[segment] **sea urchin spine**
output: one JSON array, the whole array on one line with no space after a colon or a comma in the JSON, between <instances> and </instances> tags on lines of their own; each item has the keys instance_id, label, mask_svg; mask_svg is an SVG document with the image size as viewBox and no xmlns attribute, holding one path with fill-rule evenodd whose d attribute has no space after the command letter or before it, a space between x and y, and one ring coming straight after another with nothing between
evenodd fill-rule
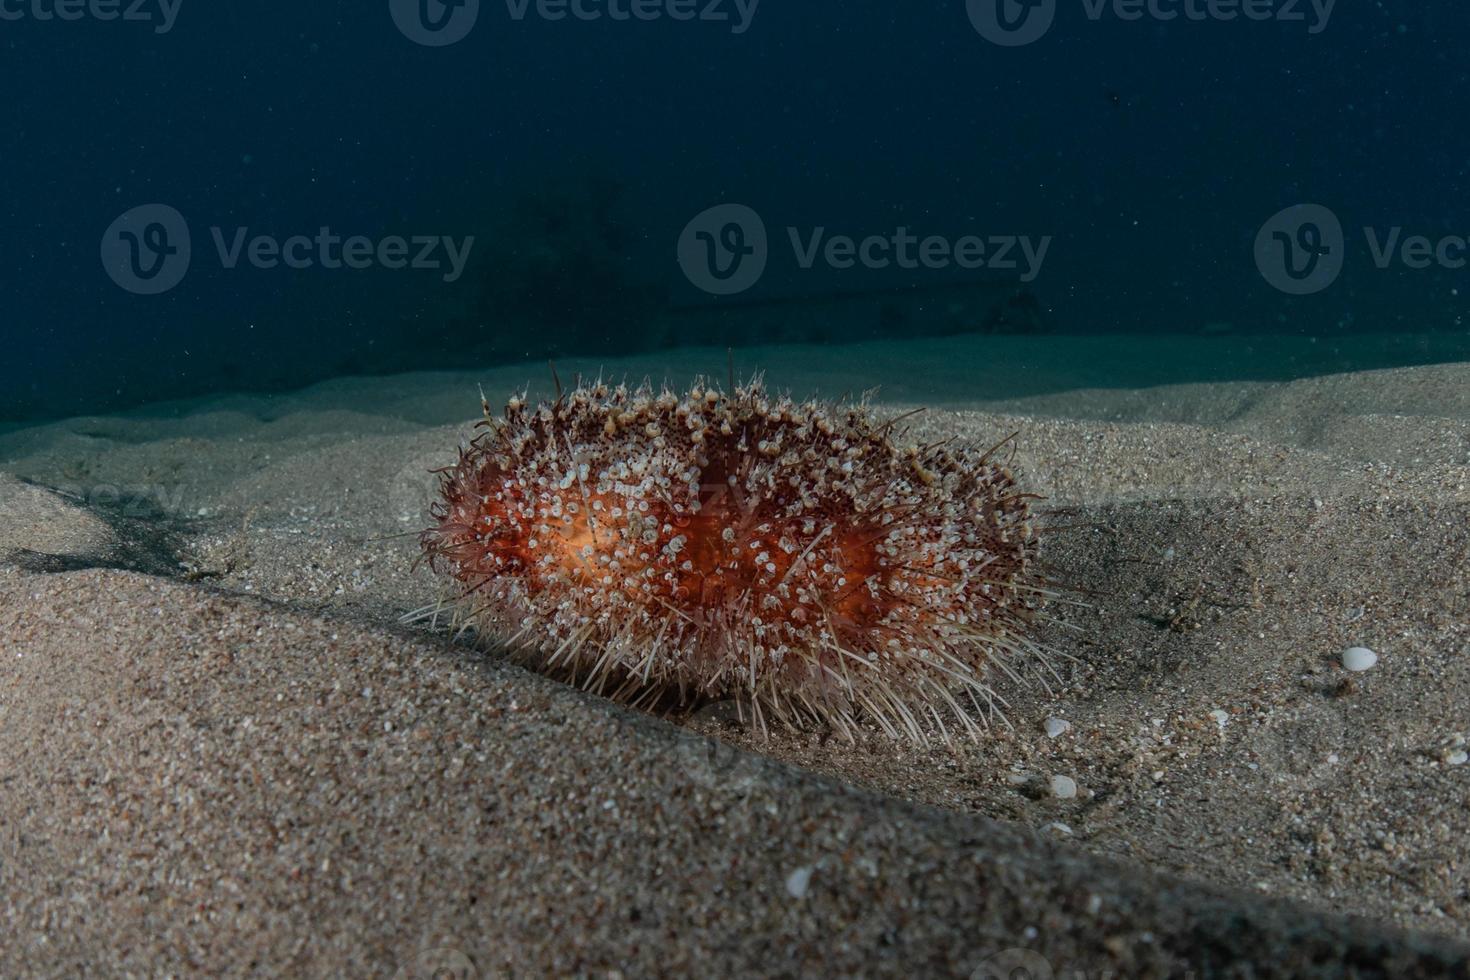
<instances>
[{"instance_id":1,"label":"sea urchin spine","mask_svg":"<svg viewBox=\"0 0 1470 980\"><path fill-rule=\"evenodd\" d=\"M451 578L461 619L538 666L621 701L649 704L671 690L701 698L735 699L763 729L768 721L819 720L852 737L859 716L923 742L932 722L947 739L949 718L973 735L993 706L986 668L1034 648L1028 637L1044 587L1035 565L1037 540L1026 494L988 452L898 447L891 440L894 423L879 423L863 405L830 406L770 396L758 381L726 393L697 383L687 395L597 384L576 389L536 408L515 397L442 474L441 495L421 544L433 568Z\"/></svg>"}]
</instances>

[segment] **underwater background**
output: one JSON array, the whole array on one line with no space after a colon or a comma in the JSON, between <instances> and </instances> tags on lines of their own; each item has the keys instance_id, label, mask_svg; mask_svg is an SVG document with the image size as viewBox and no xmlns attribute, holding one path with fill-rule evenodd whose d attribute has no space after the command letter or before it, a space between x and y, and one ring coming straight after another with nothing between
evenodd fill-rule
<instances>
[{"instance_id":1,"label":"underwater background","mask_svg":"<svg viewBox=\"0 0 1470 980\"><path fill-rule=\"evenodd\" d=\"M1076 359L1095 366L1098 336L1160 337L1147 382L1287 377L1466 357L1467 127L1467 12L1457 3L998 0L920 4L710 0L202 3L185 0L0 1L0 74L7 80L0 137L0 330L0 421L13 423L221 393L282 391L343 375L527 364L539 377L545 358L608 357L679 347L902 340L953 334L1092 335ZM1051 340L1033 358L1050 372L1035 388L1063 387L1068 345ZM1141 382L1129 367L1153 348L1130 341L1115 367L1119 386ZM1179 335L1220 340L1230 356L1164 343ZM1256 347L1239 339L1267 335L1302 340ZM759 359L779 380L780 352Z\"/></svg>"},{"instance_id":2,"label":"underwater background","mask_svg":"<svg viewBox=\"0 0 1470 980\"><path fill-rule=\"evenodd\" d=\"M1464 3L1337 0L0 0L0 976L1470 976L1470 9ZM862 720L840 725L747 725L737 696L765 650L792 699L845 685ZM712 420L736 401L742 424L706 442L654 423L699 389ZM610 537L569 497L574 477L611 485ZM939 669L901 728L884 720L919 663ZM616 382L670 389L638 434ZM788 576L800 564L790 650L751 642L788 615ZM445 529L475 532L462 557L427 563ZM729 682L682 690L685 657ZM981 582L972 602L943 598L954 580ZM680 677L678 691L607 681ZM566 394L531 423L520 406ZM507 598L538 595L540 624Z\"/></svg>"}]
</instances>

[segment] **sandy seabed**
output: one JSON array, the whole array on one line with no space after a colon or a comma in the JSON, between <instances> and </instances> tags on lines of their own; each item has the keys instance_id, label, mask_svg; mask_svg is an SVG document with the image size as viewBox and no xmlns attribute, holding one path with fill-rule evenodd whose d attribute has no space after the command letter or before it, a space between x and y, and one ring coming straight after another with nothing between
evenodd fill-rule
<instances>
[{"instance_id":1,"label":"sandy seabed","mask_svg":"<svg viewBox=\"0 0 1470 980\"><path fill-rule=\"evenodd\" d=\"M438 584L413 562L436 467L450 462L478 412L478 383L497 400L529 381L536 396L551 386L539 367L338 380L284 397L223 397L0 432L0 976L315 975L816 975L1079 976L1470 976L1470 362L1337 374L1284 383L1210 381L1166 386L1136 368L1149 342L1081 353L1067 342L974 339L742 352L739 368L764 367L771 386L834 396L880 384L877 412L929 409L909 422L913 441L952 436L987 447L1015 431L1015 469L1055 515L1045 551L1076 591L1041 638L1057 651L1050 689L996 679L1010 709L980 743L916 748L873 733L856 746L814 731L760 738L714 712L654 719L566 687L400 616L437 598ZM722 351L605 364L605 375L687 383L701 370L724 376ZM1230 338L1174 343L1170 358L1315 357L1308 348L1256 353ZM1380 654L1371 671L1345 672L1341 651L1361 644ZM1074 781L1076 796L1057 798L1054 776ZM559 364L564 379L597 364Z\"/></svg>"}]
</instances>

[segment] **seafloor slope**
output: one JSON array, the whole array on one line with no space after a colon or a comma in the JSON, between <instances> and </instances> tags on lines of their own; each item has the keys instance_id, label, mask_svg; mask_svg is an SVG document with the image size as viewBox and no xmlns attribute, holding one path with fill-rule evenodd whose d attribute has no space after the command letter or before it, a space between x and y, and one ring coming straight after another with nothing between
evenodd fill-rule
<instances>
[{"instance_id":1,"label":"seafloor slope","mask_svg":"<svg viewBox=\"0 0 1470 980\"><path fill-rule=\"evenodd\" d=\"M771 384L839 394L909 362L883 412L941 403L913 422L915 439L948 434L988 445L1017 429L1016 465L1066 524L1048 548L1086 605L1060 607L1052 690L1001 685L1012 709L984 744L916 750L875 736L856 747L809 732L760 741L709 716L689 725L761 754L707 753L703 738L559 686L395 618L436 595L428 575L410 570L433 467L448 460L478 402L473 379L499 394L525 372L344 380L281 399L231 398L124 416L73 419L0 437L0 617L0 972L408 972L471 962L477 971L926 972L981 976L1034 950L1059 974L1464 975L1470 967L1470 764L1470 364L1339 375L1282 385L1210 382L1145 389L1100 386L1064 393L985 384L1034 360L1064 371L1065 348L1002 351L997 365L975 341L852 352L765 351ZM1355 643L1381 653L1373 670L1349 675L1338 655ZM717 356L687 354L669 370L679 382ZM1072 799L1051 792L1053 775L1076 782ZM959 391L965 358L974 365L971 397Z\"/></svg>"}]
</instances>

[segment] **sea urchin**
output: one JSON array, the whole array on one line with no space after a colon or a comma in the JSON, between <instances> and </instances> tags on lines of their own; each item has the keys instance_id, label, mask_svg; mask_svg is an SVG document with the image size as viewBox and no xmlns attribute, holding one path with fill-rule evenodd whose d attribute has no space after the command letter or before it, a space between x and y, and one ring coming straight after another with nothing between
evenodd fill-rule
<instances>
[{"instance_id":1,"label":"sea urchin","mask_svg":"<svg viewBox=\"0 0 1470 980\"><path fill-rule=\"evenodd\" d=\"M819 720L852 737L861 716L890 733L925 740L930 718L947 739L947 717L974 735L994 704L985 672L1008 656L1034 650L1028 634L1045 587L1035 566L1037 540L1026 494L988 452L897 447L891 439L895 424L876 421L864 404L825 405L769 395L757 380L728 394L699 382L687 395L599 384L577 388L535 408L514 397L446 470L422 545L432 567L450 577L461 619L541 668L624 702L651 703L665 694L736 700L762 729L770 721Z\"/></svg>"}]
</instances>

